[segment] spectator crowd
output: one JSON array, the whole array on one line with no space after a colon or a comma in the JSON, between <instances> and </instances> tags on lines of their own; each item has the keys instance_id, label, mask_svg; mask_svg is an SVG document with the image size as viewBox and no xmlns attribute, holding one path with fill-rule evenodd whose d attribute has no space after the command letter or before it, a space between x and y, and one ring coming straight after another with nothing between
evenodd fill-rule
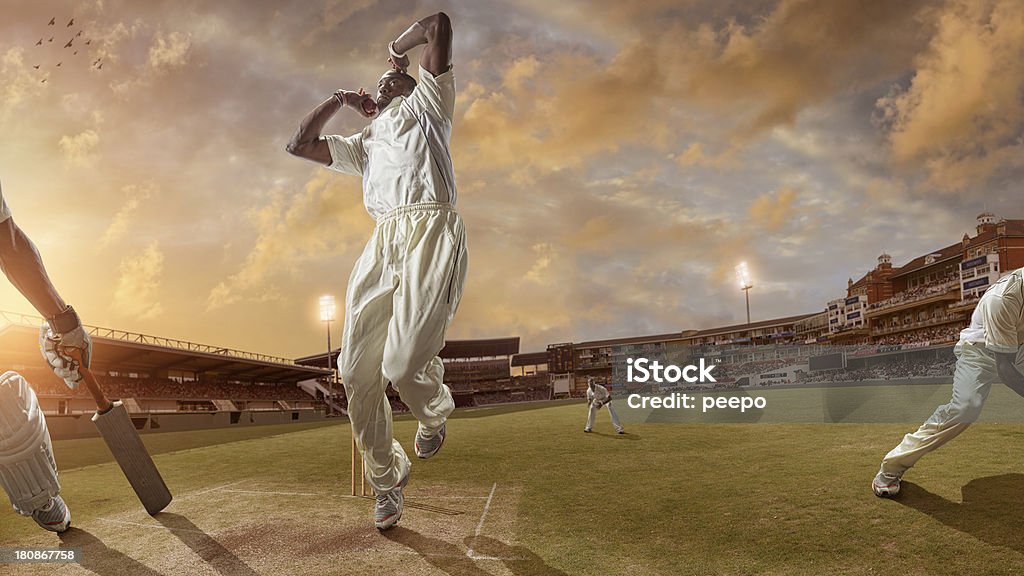
<instances>
[{"instance_id":1,"label":"spectator crowd","mask_svg":"<svg viewBox=\"0 0 1024 576\"><path fill-rule=\"evenodd\" d=\"M958 286L959 277L954 275L950 275L933 282L910 289L902 291L891 297L871 304L868 308L872 310L891 306L905 302L928 298L929 297L943 294Z\"/></svg>"},{"instance_id":2,"label":"spectator crowd","mask_svg":"<svg viewBox=\"0 0 1024 576\"><path fill-rule=\"evenodd\" d=\"M955 357L936 359L935 358L892 361L859 368L798 373L797 383L853 382L871 380L904 380L914 378L937 377L951 377L955 366Z\"/></svg>"},{"instance_id":3,"label":"spectator crowd","mask_svg":"<svg viewBox=\"0 0 1024 576\"><path fill-rule=\"evenodd\" d=\"M310 400L311 396L295 385L286 383L255 384L221 381L180 381L164 378L135 378L97 374L97 378L106 395L113 398L200 400L278 400L293 401ZM89 391L82 385L73 390L47 370L30 370L22 371L39 396L89 397Z\"/></svg>"}]
</instances>

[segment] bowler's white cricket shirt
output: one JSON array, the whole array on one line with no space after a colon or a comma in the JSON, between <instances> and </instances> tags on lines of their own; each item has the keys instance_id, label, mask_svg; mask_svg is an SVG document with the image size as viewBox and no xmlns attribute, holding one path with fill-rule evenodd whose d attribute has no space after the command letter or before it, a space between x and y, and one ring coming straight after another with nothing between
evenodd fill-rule
<instances>
[{"instance_id":1,"label":"bowler's white cricket shirt","mask_svg":"<svg viewBox=\"0 0 1024 576\"><path fill-rule=\"evenodd\" d=\"M456 203L454 171L449 147L455 104L455 82L452 70L436 76L420 67L418 84L408 97L396 97L361 132L351 136L325 136L332 158L330 169L363 177L364 205L375 220L397 207L424 202Z\"/></svg>"},{"instance_id":2,"label":"bowler's white cricket shirt","mask_svg":"<svg viewBox=\"0 0 1024 576\"><path fill-rule=\"evenodd\" d=\"M980 299L972 315L970 326L961 332L960 337L961 342L983 343L988 350L1003 353L1017 353L1019 348L1024 342L1024 267L1007 274L987 289Z\"/></svg>"}]
</instances>

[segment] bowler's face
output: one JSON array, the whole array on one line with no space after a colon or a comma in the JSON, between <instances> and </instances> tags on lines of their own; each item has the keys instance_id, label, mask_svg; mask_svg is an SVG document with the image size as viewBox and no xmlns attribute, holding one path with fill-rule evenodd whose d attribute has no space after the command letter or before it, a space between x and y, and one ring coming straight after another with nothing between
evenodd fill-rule
<instances>
[{"instance_id":1,"label":"bowler's face","mask_svg":"<svg viewBox=\"0 0 1024 576\"><path fill-rule=\"evenodd\" d=\"M385 108L392 100L395 96L408 96L412 91L412 83L406 78L396 73L389 71L382 76L378 84L377 96L376 100L379 111Z\"/></svg>"}]
</instances>

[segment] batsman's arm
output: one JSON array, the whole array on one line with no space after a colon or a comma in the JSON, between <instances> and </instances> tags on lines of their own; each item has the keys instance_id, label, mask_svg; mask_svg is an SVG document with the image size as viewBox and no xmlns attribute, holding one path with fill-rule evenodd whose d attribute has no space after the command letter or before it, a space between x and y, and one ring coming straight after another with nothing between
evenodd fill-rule
<instances>
[{"instance_id":1,"label":"batsman's arm","mask_svg":"<svg viewBox=\"0 0 1024 576\"><path fill-rule=\"evenodd\" d=\"M0 267L10 281L29 301L38 312L48 318L56 317L68 308L49 279L41 258L34 244L11 217L0 223Z\"/></svg>"},{"instance_id":2,"label":"batsman's arm","mask_svg":"<svg viewBox=\"0 0 1024 576\"><path fill-rule=\"evenodd\" d=\"M996 368L1001 380L1009 387L1020 396L1024 396L1024 375L1017 368L1015 364L1017 354L1013 353L1006 353L994 352L996 359Z\"/></svg>"},{"instance_id":3,"label":"batsman's arm","mask_svg":"<svg viewBox=\"0 0 1024 576\"><path fill-rule=\"evenodd\" d=\"M392 43L390 47L393 54L393 61L395 53L405 56L408 51L418 46L427 44L421 55L420 66L436 77L448 71L451 66L453 32L450 18L443 12L438 12L413 24ZM408 58L402 58L400 62L393 63L408 65Z\"/></svg>"},{"instance_id":4,"label":"batsman's arm","mask_svg":"<svg viewBox=\"0 0 1024 576\"><path fill-rule=\"evenodd\" d=\"M292 155L329 166L333 162L327 142L322 138L322 132L326 123L341 109L346 106L354 108L365 117L372 116L357 107L362 101L370 97L361 91L357 92L338 90L337 92L314 109L302 120L298 129L286 147L286 151Z\"/></svg>"}]
</instances>

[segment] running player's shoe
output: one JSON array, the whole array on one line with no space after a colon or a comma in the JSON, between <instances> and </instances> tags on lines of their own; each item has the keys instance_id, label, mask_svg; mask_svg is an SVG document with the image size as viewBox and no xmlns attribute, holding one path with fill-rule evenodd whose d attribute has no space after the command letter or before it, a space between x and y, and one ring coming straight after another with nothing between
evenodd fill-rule
<instances>
[{"instance_id":1,"label":"running player's shoe","mask_svg":"<svg viewBox=\"0 0 1024 576\"><path fill-rule=\"evenodd\" d=\"M39 526L46 530L60 533L65 531L69 528L71 521L71 513L60 495L54 497L45 505L32 513L32 517Z\"/></svg>"},{"instance_id":2,"label":"running player's shoe","mask_svg":"<svg viewBox=\"0 0 1024 576\"><path fill-rule=\"evenodd\" d=\"M584 428L583 432L588 433L592 432L591 428Z\"/></svg>"},{"instance_id":3,"label":"running player's shoe","mask_svg":"<svg viewBox=\"0 0 1024 576\"><path fill-rule=\"evenodd\" d=\"M435 455L440 449L444 442L446 434L446 424L441 426L439 430L432 434L428 432L424 426L420 424L416 433L414 445L416 455L422 459L427 459Z\"/></svg>"},{"instance_id":4,"label":"running player's shoe","mask_svg":"<svg viewBox=\"0 0 1024 576\"><path fill-rule=\"evenodd\" d=\"M620 428L617 430L617 434L623 435L626 433L624 429Z\"/></svg>"},{"instance_id":5,"label":"running player's shoe","mask_svg":"<svg viewBox=\"0 0 1024 576\"><path fill-rule=\"evenodd\" d=\"M375 527L380 530L386 530L394 526L400 519L402 515L404 503L404 499L402 491L408 480L408 471L406 474L392 490L376 494L376 503L374 515L374 519Z\"/></svg>"},{"instance_id":6,"label":"running player's shoe","mask_svg":"<svg viewBox=\"0 0 1024 576\"><path fill-rule=\"evenodd\" d=\"M872 489L875 495L879 497L893 497L899 494L901 478L902 477L879 472L874 479L872 483Z\"/></svg>"}]
</instances>

